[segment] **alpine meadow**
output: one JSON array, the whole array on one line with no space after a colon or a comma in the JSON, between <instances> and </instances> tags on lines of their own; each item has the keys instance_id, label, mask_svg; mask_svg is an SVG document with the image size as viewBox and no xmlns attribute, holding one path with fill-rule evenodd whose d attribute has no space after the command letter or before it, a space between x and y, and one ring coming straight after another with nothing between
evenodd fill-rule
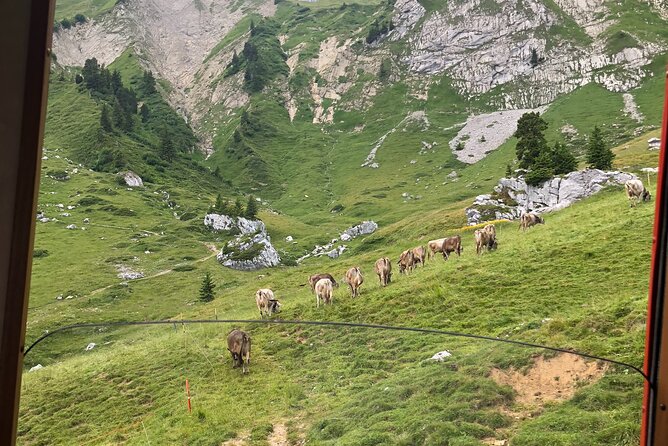
<instances>
[{"instance_id":1,"label":"alpine meadow","mask_svg":"<svg viewBox=\"0 0 668 446\"><path fill-rule=\"evenodd\" d=\"M295 445L601 446L638 444L644 380L637 370L643 363L661 117L668 48L668 3L656 0L58 0L56 7L51 71L25 346L46 335L26 356L19 417L19 445L117 445L282 446ZM540 345L611 359L605 361L544 348ZM429 332L394 330L386 326L433 330Z\"/></svg>"}]
</instances>

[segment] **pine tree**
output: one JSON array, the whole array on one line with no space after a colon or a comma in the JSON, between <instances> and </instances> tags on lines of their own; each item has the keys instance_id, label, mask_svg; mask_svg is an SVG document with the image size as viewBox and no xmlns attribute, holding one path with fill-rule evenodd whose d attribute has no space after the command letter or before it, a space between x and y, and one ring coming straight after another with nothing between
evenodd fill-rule
<instances>
[{"instance_id":1,"label":"pine tree","mask_svg":"<svg viewBox=\"0 0 668 446\"><path fill-rule=\"evenodd\" d=\"M157 92L156 85L156 81L151 71L144 71L144 75L143 73L141 88L145 95L149 95L153 94Z\"/></svg>"},{"instance_id":2,"label":"pine tree","mask_svg":"<svg viewBox=\"0 0 668 446\"><path fill-rule=\"evenodd\" d=\"M167 132L163 132L161 136L160 147L159 145L158 153L161 159L169 162L173 161L176 156L176 150L170 137Z\"/></svg>"},{"instance_id":3,"label":"pine tree","mask_svg":"<svg viewBox=\"0 0 668 446\"><path fill-rule=\"evenodd\" d=\"M531 52L531 56L530 63L532 67L536 67L539 63L539 59L537 51L535 48L532 48Z\"/></svg>"},{"instance_id":4,"label":"pine tree","mask_svg":"<svg viewBox=\"0 0 668 446\"><path fill-rule=\"evenodd\" d=\"M530 172L525 175L525 180L528 185L533 186L538 186L553 177L554 171L552 164L551 154L547 151L542 153L537 159Z\"/></svg>"},{"instance_id":5,"label":"pine tree","mask_svg":"<svg viewBox=\"0 0 668 446\"><path fill-rule=\"evenodd\" d=\"M224 202L221 194L218 194L215 202L214 207L217 213L221 214L225 214L224 213L223 211L226 206Z\"/></svg>"},{"instance_id":6,"label":"pine tree","mask_svg":"<svg viewBox=\"0 0 668 446\"><path fill-rule=\"evenodd\" d=\"M140 114L142 122L145 123L147 122L150 116L150 111L147 105L144 102L140 108Z\"/></svg>"},{"instance_id":7,"label":"pine tree","mask_svg":"<svg viewBox=\"0 0 668 446\"><path fill-rule=\"evenodd\" d=\"M246 208L245 214L244 216L248 219L253 220L257 218L257 214L258 210L257 202L253 196L251 195L248 200L248 202Z\"/></svg>"},{"instance_id":8,"label":"pine tree","mask_svg":"<svg viewBox=\"0 0 668 446\"><path fill-rule=\"evenodd\" d=\"M612 168L612 162L615 156L609 148L606 148L601 131L596 125L590 137L587 149L587 160L589 167L602 170L608 170Z\"/></svg>"},{"instance_id":9,"label":"pine tree","mask_svg":"<svg viewBox=\"0 0 668 446\"><path fill-rule=\"evenodd\" d=\"M551 159L552 157L552 166L555 174L559 175L562 174L566 174L571 172L577 170L577 161L575 157L567 147L561 143L557 142L552 150Z\"/></svg>"},{"instance_id":10,"label":"pine tree","mask_svg":"<svg viewBox=\"0 0 668 446\"><path fill-rule=\"evenodd\" d=\"M244 211L242 202L241 202L240 198L237 198L234 204L233 209L233 213L235 217L239 217L244 215Z\"/></svg>"},{"instance_id":11,"label":"pine tree","mask_svg":"<svg viewBox=\"0 0 668 446\"><path fill-rule=\"evenodd\" d=\"M212 280L210 274L207 272L204 277L202 283L200 290L199 297L202 302L210 302L215 299L214 293L215 285Z\"/></svg>"},{"instance_id":12,"label":"pine tree","mask_svg":"<svg viewBox=\"0 0 668 446\"><path fill-rule=\"evenodd\" d=\"M113 93L115 93L123 86L121 76L119 71L118 70L114 70L111 75L111 88Z\"/></svg>"},{"instance_id":13,"label":"pine tree","mask_svg":"<svg viewBox=\"0 0 668 446\"><path fill-rule=\"evenodd\" d=\"M100 119L100 123L101 127L104 131L109 133L113 132L113 127L112 122L110 116L110 112L109 107L105 104L102 108Z\"/></svg>"},{"instance_id":14,"label":"pine tree","mask_svg":"<svg viewBox=\"0 0 668 446\"><path fill-rule=\"evenodd\" d=\"M513 173L511 164L509 162L506 167L506 172L505 174L506 178L512 178Z\"/></svg>"},{"instance_id":15,"label":"pine tree","mask_svg":"<svg viewBox=\"0 0 668 446\"><path fill-rule=\"evenodd\" d=\"M541 154L548 151L547 143L543 132L547 129L547 124L540 116L538 112L524 113L518 121L516 130L514 135L518 140L516 147L516 153L520 168L527 169L532 169L537 160Z\"/></svg>"}]
</instances>

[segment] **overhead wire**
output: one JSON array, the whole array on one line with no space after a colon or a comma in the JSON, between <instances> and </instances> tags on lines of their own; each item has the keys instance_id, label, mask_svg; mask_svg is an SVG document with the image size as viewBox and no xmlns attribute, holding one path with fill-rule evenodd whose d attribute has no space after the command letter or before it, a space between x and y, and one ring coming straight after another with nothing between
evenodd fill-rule
<instances>
[{"instance_id":1,"label":"overhead wire","mask_svg":"<svg viewBox=\"0 0 668 446\"><path fill-rule=\"evenodd\" d=\"M154 321L121 321L74 324L60 327L46 333L35 340L24 352L24 359L35 346L46 339L58 333L66 331L87 328L93 328L127 326L167 325L178 324L210 324L225 323L230 324L303 325L337 327L361 328L379 330L402 331L429 334L433 334L482 340L509 344L532 348L536 348L575 355L581 357L605 362L628 368L638 373L653 387L653 382L649 378L640 368L625 362L564 348L548 346L539 344L516 340L452 331L428 328L397 326L350 322L324 321L296 320L271 319L263 320L232 319L169 319Z\"/></svg>"}]
</instances>

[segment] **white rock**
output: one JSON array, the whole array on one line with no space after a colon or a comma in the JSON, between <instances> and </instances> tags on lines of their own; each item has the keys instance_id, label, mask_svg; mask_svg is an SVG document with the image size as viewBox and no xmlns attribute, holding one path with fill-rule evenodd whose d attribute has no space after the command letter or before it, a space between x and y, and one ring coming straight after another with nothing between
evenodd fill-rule
<instances>
[{"instance_id":1,"label":"white rock","mask_svg":"<svg viewBox=\"0 0 668 446\"><path fill-rule=\"evenodd\" d=\"M292 236L288 235L290 236L285 237L285 241L288 242L292 242L294 240Z\"/></svg>"},{"instance_id":2,"label":"white rock","mask_svg":"<svg viewBox=\"0 0 668 446\"><path fill-rule=\"evenodd\" d=\"M445 360L447 358L452 356L452 355L449 351L445 350L444 350L433 355L430 359L433 360L441 362Z\"/></svg>"},{"instance_id":3,"label":"white rock","mask_svg":"<svg viewBox=\"0 0 668 446\"><path fill-rule=\"evenodd\" d=\"M77 229L77 226L75 224L71 224L66 226L66 229L73 230Z\"/></svg>"},{"instance_id":4,"label":"white rock","mask_svg":"<svg viewBox=\"0 0 668 446\"><path fill-rule=\"evenodd\" d=\"M92 343L92 342L90 343L86 346L85 351L90 351L94 349L96 345L96 343Z\"/></svg>"},{"instance_id":5,"label":"white rock","mask_svg":"<svg viewBox=\"0 0 668 446\"><path fill-rule=\"evenodd\" d=\"M29 369L29 372L33 372L44 368L41 364L37 364Z\"/></svg>"},{"instance_id":6,"label":"white rock","mask_svg":"<svg viewBox=\"0 0 668 446\"><path fill-rule=\"evenodd\" d=\"M135 173L131 171L127 171L127 172L120 174L122 175L125 182L129 187L141 187L143 186L143 182L141 178Z\"/></svg>"}]
</instances>

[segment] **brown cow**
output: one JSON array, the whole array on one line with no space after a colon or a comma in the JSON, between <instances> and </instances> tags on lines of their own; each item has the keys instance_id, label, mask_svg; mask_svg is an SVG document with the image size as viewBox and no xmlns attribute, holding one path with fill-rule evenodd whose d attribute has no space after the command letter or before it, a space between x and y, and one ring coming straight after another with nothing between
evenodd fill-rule
<instances>
[{"instance_id":1,"label":"brown cow","mask_svg":"<svg viewBox=\"0 0 668 446\"><path fill-rule=\"evenodd\" d=\"M351 290L351 294L353 298L359 296L359 289L363 282L363 277L359 268L360 267L352 267L347 271L345 275L345 279L349 286Z\"/></svg>"},{"instance_id":2,"label":"brown cow","mask_svg":"<svg viewBox=\"0 0 668 446\"><path fill-rule=\"evenodd\" d=\"M461 235L455 235L457 236L450 237L444 240L442 244L441 251L445 260L449 258L450 253L455 252L459 257L463 250L461 240Z\"/></svg>"},{"instance_id":3,"label":"brown cow","mask_svg":"<svg viewBox=\"0 0 668 446\"><path fill-rule=\"evenodd\" d=\"M651 200L651 195L649 191L645 188L641 180L636 179L632 179L625 182L625 188L627 196L631 203L631 207L635 207L640 200L646 202Z\"/></svg>"},{"instance_id":4,"label":"brown cow","mask_svg":"<svg viewBox=\"0 0 668 446\"><path fill-rule=\"evenodd\" d=\"M241 366L242 368L242 373L247 373L249 368L251 349L251 339L248 334L238 329L234 329L229 334L227 338L228 348L232 356L233 362L233 368Z\"/></svg>"},{"instance_id":5,"label":"brown cow","mask_svg":"<svg viewBox=\"0 0 668 446\"><path fill-rule=\"evenodd\" d=\"M489 251L496 249L498 245L496 238L496 234L495 229L493 225L486 225L484 229L476 230L474 233L476 245L476 251L478 255L481 254L484 249L491 250Z\"/></svg>"},{"instance_id":6,"label":"brown cow","mask_svg":"<svg viewBox=\"0 0 668 446\"><path fill-rule=\"evenodd\" d=\"M426 251L424 247L423 246L419 246L417 247L412 249L414 266L417 266L418 263L422 265L424 267L426 256Z\"/></svg>"},{"instance_id":7,"label":"brown cow","mask_svg":"<svg viewBox=\"0 0 668 446\"><path fill-rule=\"evenodd\" d=\"M384 257L379 259L375 262L374 269L379 278L381 286L387 286L391 281L391 263L390 258Z\"/></svg>"},{"instance_id":8,"label":"brown cow","mask_svg":"<svg viewBox=\"0 0 668 446\"><path fill-rule=\"evenodd\" d=\"M326 278L330 280L332 284L333 287L338 287L338 284L332 275L327 273L319 273L321 274L317 274L311 275L308 279L308 281L313 292L314 290L315 292L315 286L317 282L321 279Z\"/></svg>"},{"instance_id":9,"label":"brown cow","mask_svg":"<svg viewBox=\"0 0 668 446\"><path fill-rule=\"evenodd\" d=\"M331 304L333 300L333 288L332 281L327 278L322 278L316 282L315 286L315 290L317 306L319 309L321 298L325 304Z\"/></svg>"},{"instance_id":10,"label":"brown cow","mask_svg":"<svg viewBox=\"0 0 668 446\"><path fill-rule=\"evenodd\" d=\"M256 303L262 319L265 315L269 318L272 314L280 312L281 303L275 298L272 290L268 289L259 289L256 293Z\"/></svg>"},{"instance_id":11,"label":"brown cow","mask_svg":"<svg viewBox=\"0 0 668 446\"><path fill-rule=\"evenodd\" d=\"M446 239L447 238L442 238L440 239L430 240L427 245L428 251L427 253L430 260L434 258L436 252L442 252L443 246L443 244Z\"/></svg>"},{"instance_id":12,"label":"brown cow","mask_svg":"<svg viewBox=\"0 0 668 446\"><path fill-rule=\"evenodd\" d=\"M399 259L398 263L399 267L399 273L409 274L412 270L414 266L414 256L412 250L407 250L402 252Z\"/></svg>"},{"instance_id":13,"label":"brown cow","mask_svg":"<svg viewBox=\"0 0 668 446\"><path fill-rule=\"evenodd\" d=\"M528 228L538 224L544 224L544 219L538 215L534 213L529 212L522 215L520 219L520 224L519 229L526 231Z\"/></svg>"}]
</instances>

